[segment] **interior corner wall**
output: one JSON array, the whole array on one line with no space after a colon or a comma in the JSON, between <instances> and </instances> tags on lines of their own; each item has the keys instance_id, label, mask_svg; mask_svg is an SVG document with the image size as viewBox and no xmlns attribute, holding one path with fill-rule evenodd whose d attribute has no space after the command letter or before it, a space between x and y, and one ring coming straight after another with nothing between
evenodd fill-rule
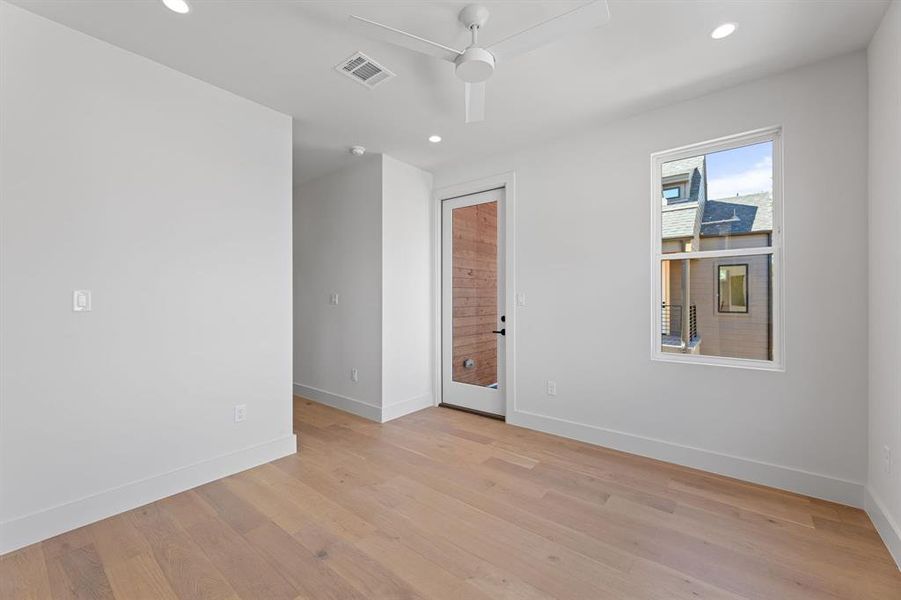
<instances>
[{"instance_id":1,"label":"interior corner wall","mask_svg":"<svg viewBox=\"0 0 901 600\"><path fill-rule=\"evenodd\" d=\"M383 422L434 404L433 391L433 325L431 228L432 224L432 174L385 155L383 159L382 240L382 351L383 377L382 386Z\"/></svg>"},{"instance_id":2,"label":"interior corner wall","mask_svg":"<svg viewBox=\"0 0 901 600\"><path fill-rule=\"evenodd\" d=\"M294 191L294 372L295 392L302 396L326 403L377 421L381 420L382 385L381 354L382 305L381 290L382 155L369 154L338 172L322 176L300 186ZM338 294L338 304L330 304L331 294ZM351 369L357 369L358 382L351 379Z\"/></svg>"},{"instance_id":3,"label":"interior corner wall","mask_svg":"<svg viewBox=\"0 0 901 600\"><path fill-rule=\"evenodd\" d=\"M867 510L897 562L901 567L901 373L898 368L901 363L901 319L897 308L901 305L901 242L899 236L901 213L899 209L898 180L901 163L901 4L896 0L890 6L868 49L869 81L869 432L869 468L866 502Z\"/></svg>"},{"instance_id":4,"label":"interior corner wall","mask_svg":"<svg viewBox=\"0 0 901 600\"><path fill-rule=\"evenodd\" d=\"M0 3L0 376L0 554L296 451L291 408L291 118L5 3ZM93 290L92 312L72 312L74 289ZM234 405L247 404L247 421L234 423Z\"/></svg>"},{"instance_id":5,"label":"interior corner wall","mask_svg":"<svg viewBox=\"0 0 901 600\"><path fill-rule=\"evenodd\" d=\"M507 306L516 335L516 397L508 422L857 506L862 504L867 458L867 228L866 205L867 151L867 65L865 52L860 51L693 99L499 155L473 157L437 168L435 186L441 187L509 171L516 171L515 224L516 292L525 295L525 306ZM650 154L659 151L774 125L784 126L784 224L785 372L779 372L651 361L648 333L651 325ZM557 382L557 396L546 395L546 380Z\"/></svg>"},{"instance_id":6,"label":"interior corner wall","mask_svg":"<svg viewBox=\"0 0 901 600\"><path fill-rule=\"evenodd\" d=\"M432 322L431 174L386 155L368 155L336 173L324 175L294 189L294 390L300 395L381 423L433 404ZM351 380L352 369L358 372L359 382ZM331 295L338 294L338 304L330 304Z\"/></svg>"}]
</instances>

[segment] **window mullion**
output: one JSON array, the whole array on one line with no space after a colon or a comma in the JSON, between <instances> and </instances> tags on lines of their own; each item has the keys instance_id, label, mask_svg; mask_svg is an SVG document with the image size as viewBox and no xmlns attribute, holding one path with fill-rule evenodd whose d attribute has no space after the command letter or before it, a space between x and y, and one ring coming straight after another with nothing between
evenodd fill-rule
<instances>
[{"instance_id":1,"label":"window mullion","mask_svg":"<svg viewBox=\"0 0 901 600\"><path fill-rule=\"evenodd\" d=\"M658 259L662 261L673 260L682 260L735 257L762 255L768 255L775 254L776 250L775 246L763 246L759 247L722 250L712 250L672 253L665 254L658 252Z\"/></svg>"}]
</instances>

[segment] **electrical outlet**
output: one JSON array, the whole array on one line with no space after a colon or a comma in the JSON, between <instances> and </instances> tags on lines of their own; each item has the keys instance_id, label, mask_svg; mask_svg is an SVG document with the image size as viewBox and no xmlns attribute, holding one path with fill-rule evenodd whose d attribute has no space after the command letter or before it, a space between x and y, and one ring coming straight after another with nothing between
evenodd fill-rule
<instances>
[{"instance_id":1,"label":"electrical outlet","mask_svg":"<svg viewBox=\"0 0 901 600\"><path fill-rule=\"evenodd\" d=\"M557 385L556 381L547 380L546 385L547 396L557 396Z\"/></svg>"},{"instance_id":2,"label":"electrical outlet","mask_svg":"<svg viewBox=\"0 0 901 600\"><path fill-rule=\"evenodd\" d=\"M885 474L891 475L893 470L892 451L889 445L885 445L883 448L883 460L884 464L883 466Z\"/></svg>"},{"instance_id":3,"label":"electrical outlet","mask_svg":"<svg viewBox=\"0 0 901 600\"><path fill-rule=\"evenodd\" d=\"M516 294L516 299L518 307L519 306L526 306L526 298L525 293L520 292Z\"/></svg>"},{"instance_id":4,"label":"electrical outlet","mask_svg":"<svg viewBox=\"0 0 901 600\"><path fill-rule=\"evenodd\" d=\"M359 374L358 369L352 367L350 376L351 380L355 383L359 382Z\"/></svg>"},{"instance_id":5,"label":"electrical outlet","mask_svg":"<svg viewBox=\"0 0 901 600\"><path fill-rule=\"evenodd\" d=\"M236 423L242 422L246 419L247 407L245 403L240 405L234 405L234 419Z\"/></svg>"},{"instance_id":6,"label":"electrical outlet","mask_svg":"<svg viewBox=\"0 0 901 600\"><path fill-rule=\"evenodd\" d=\"M332 292L329 296L329 304L332 305L338 305L339 303L339 294L336 292Z\"/></svg>"}]
</instances>

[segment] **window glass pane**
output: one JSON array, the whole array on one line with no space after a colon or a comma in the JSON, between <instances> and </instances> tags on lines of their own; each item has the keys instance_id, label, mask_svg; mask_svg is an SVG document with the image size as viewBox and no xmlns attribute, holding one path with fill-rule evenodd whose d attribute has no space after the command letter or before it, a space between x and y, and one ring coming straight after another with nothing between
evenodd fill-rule
<instances>
[{"instance_id":1,"label":"window glass pane","mask_svg":"<svg viewBox=\"0 0 901 600\"><path fill-rule=\"evenodd\" d=\"M773 142L766 142L664 163L661 169L661 247L663 253L766 247L770 246L773 226ZM676 189L680 194L673 196L671 189Z\"/></svg>"},{"instance_id":2,"label":"window glass pane","mask_svg":"<svg viewBox=\"0 0 901 600\"><path fill-rule=\"evenodd\" d=\"M773 360L772 299L772 254L743 256L738 264L735 258L661 260L661 351L666 352L763 360Z\"/></svg>"},{"instance_id":3,"label":"window glass pane","mask_svg":"<svg viewBox=\"0 0 901 600\"><path fill-rule=\"evenodd\" d=\"M663 195L664 199L669 200L673 200L681 198L681 187L675 187L663 188Z\"/></svg>"},{"instance_id":4,"label":"window glass pane","mask_svg":"<svg viewBox=\"0 0 901 600\"><path fill-rule=\"evenodd\" d=\"M492 332L497 328L498 319L497 246L497 201L452 209L452 254L453 273L452 296L453 300L452 331L453 363L452 380L456 382L488 387L498 387L498 335Z\"/></svg>"}]
</instances>

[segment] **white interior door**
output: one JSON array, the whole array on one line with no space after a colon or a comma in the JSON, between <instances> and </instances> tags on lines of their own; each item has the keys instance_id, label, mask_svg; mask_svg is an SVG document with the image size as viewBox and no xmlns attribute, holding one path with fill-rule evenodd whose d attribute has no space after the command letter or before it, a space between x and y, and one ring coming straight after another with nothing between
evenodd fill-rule
<instances>
[{"instance_id":1,"label":"white interior door","mask_svg":"<svg viewBox=\"0 0 901 600\"><path fill-rule=\"evenodd\" d=\"M504 189L501 188L442 201L442 400L444 404L497 415L505 415L505 337L505 333L504 264Z\"/></svg>"}]
</instances>

